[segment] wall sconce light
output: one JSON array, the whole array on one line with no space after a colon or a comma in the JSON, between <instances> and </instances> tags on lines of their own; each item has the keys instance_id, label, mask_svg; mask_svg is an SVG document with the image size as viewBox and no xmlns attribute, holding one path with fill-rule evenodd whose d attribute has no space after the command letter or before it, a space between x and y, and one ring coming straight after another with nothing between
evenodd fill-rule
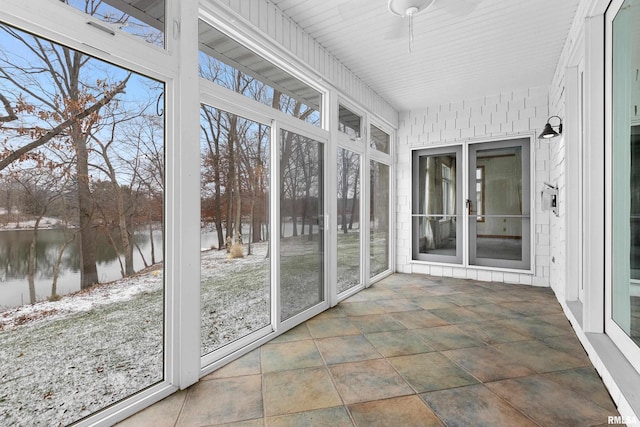
<instances>
[{"instance_id":1,"label":"wall sconce light","mask_svg":"<svg viewBox=\"0 0 640 427\"><path fill-rule=\"evenodd\" d=\"M562 119L558 116L552 116L547 119L547 122L542 133L537 137L540 139L550 139L562 134ZM556 118L560 121L559 125L551 126L550 122L552 118ZM557 132L553 129L554 127L558 128Z\"/></svg>"}]
</instances>

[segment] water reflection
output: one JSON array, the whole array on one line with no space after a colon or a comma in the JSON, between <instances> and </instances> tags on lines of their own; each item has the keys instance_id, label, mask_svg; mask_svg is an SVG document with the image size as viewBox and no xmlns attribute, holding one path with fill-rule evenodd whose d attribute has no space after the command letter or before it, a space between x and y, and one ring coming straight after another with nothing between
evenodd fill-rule
<instances>
[{"instance_id":1,"label":"water reflection","mask_svg":"<svg viewBox=\"0 0 640 427\"><path fill-rule=\"evenodd\" d=\"M33 234L33 230L7 230L0 232L0 308L17 306L29 303L30 299L28 279L29 248ZM73 231L61 229L45 229L38 231L36 246L35 296L37 301L44 300L52 296L52 281L55 267L61 248L67 240L73 237ZM162 229L153 229L154 257L148 227L135 230L132 238L135 246L134 253L134 269L138 271L155 262L162 262L163 250L163 242ZM62 255L56 293L62 295L80 290L80 256L77 238L65 248ZM117 252L109 241L109 233L99 228L96 242L97 266L100 282L106 282L116 280L122 277ZM117 233L111 232L111 236L118 247Z\"/></svg>"}]
</instances>

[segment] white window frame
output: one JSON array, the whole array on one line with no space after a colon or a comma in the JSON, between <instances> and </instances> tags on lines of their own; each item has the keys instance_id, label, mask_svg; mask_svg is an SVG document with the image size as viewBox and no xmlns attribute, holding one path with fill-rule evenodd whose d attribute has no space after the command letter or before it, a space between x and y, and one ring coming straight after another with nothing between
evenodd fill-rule
<instances>
[{"instance_id":1,"label":"white window frame","mask_svg":"<svg viewBox=\"0 0 640 427\"><path fill-rule=\"evenodd\" d=\"M612 137L613 125L612 79L613 55L612 49L613 45L613 21L625 0L613 0L607 10L605 17L605 101L605 191L605 239L604 275L605 279L604 308L604 328L606 333L629 361L636 371L640 372L640 348L613 319L612 304L613 299L612 266L613 262L612 253L612 184L612 147L613 141Z\"/></svg>"},{"instance_id":2,"label":"white window frame","mask_svg":"<svg viewBox=\"0 0 640 427\"><path fill-rule=\"evenodd\" d=\"M365 256L365 248L368 244L368 237L364 231L369 229L367 212L368 203L367 199L368 195L363 191L366 176L365 172L366 150L365 144L366 124L366 112L358 107L353 103L334 92L332 105L335 113L332 117L335 129L331 129L333 143L329 153L331 157L329 161L331 165L335 165L337 161L337 151L338 147L357 153L360 157L360 202L359 206L360 212L360 283L342 293L338 294L337 285L337 235L339 227L337 212L337 201L335 196L337 192L337 177L330 173L327 178L331 187L336 190L328 201L332 204L329 211L332 216L332 231L330 235L330 252L332 259L331 265L335 267L335 271L331 271L332 297L332 306L363 289L368 282L367 278L369 266L368 260ZM339 130L339 109L340 105L361 117L361 137L353 138Z\"/></svg>"},{"instance_id":3,"label":"white window frame","mask_svg":"<svg viewBox=\"0 0 640 427\"><path fill-rule=\"evenodd\" d=\"M118 66L155 79L165 84L165 180L164 209L165 213L164 230L164 371L163 380L116 403L96 412L76 423L80 426L99 424L107 425L127 417L176 391L181 385L193 383L193 375L186 363L178 363L189 351L188 346L183 347L176 337L184 337L185 342L189 341L190 332L188 315L177 302L182 300L187 304L191 296L177 285L194 280L193 272L178 266L188 263L189 249L183 246L184 240L175 237L182 234L187 240L189 235L180 231L184 222L189 222L188 210L183 205L185 199L189 198L189 183L186 177L177 178L190 153L178 149L175 142L185 138L184 129L175 125L179 114L184 111L182 105L189 88L179 84L178 58L175 52L181 42L178 36L180 16L188 16L191 11L190 6L169 0L166 6L167 22L174 23L165 29L166 50L146 42L123 31L115 31L114 35L93 28L86 22L103 22L65 4L45 0L22 2L18 0L5 0L0 11L0 20L20 29L69 47Z\"/></svg>"},{"instance_id":4,"label":"white window frame","mask_svg":"<svg viewBox=\"0 0 640 427\"><path fill-rule=\"evenodd\" d=\"M329 289L329 283L335 284L335 280L330 281L332 272L331 258L328 254L330 233L334 228L329 221L329 190L331 186L327 180L330 175L329 166L329 143L332 134L326 129L331 122L327 118L328 90L312 82L287 62L282 61L286 54L276 55L266 43L257 42L261 37L253 28L241 25L233 27L223 18L229 13L225 9L212 5L202 5L198 18L252 50L258 55L295 77L319 92L322 98L320 127L300 120L290 115L198 76L200 98L200 102L271 127L270 152L270 189L280 189L279 176L280 163L279 158L280 136L281 130L285 129L322 143L324 151L324 204L325 214L324 223L328 225L324 227L324 300L319 303L284 321L280 319L279 281L280 273L280 256L272 256L270 265L271 309L271 324L200 358L200 367L199 378L204 376L291 328L329 308L335 289ZM270 190L270 253L279 255L279 192ZM198 356L200 353L200 336L198 335Z\"/></svg>"},{"instance_id":5,"label":"white window frame","mask_svg":"<svg viewBox=\"0 0 640 427\"><path fill-rule=\"evenodd\" d=\"M370 162L375 161L389 167L389 228L388 269L374 276L370 276L370 238L369 233L366 233L366 242L363 248L363 255L365 258L365 275L365 288L387 277L395 272L396 234L396 184L395 161L396 131L390 126L378 118L372 115L366 115L364 123L363 138L365 149L365 156L363 166L363 170L366 182L369 182L370 176ZM390 149L388 154L377 150L370 146L370 129L371 125L375 126L382 131L388 134L389 138ZM366 191L363 191L363 199L365 199L365 205L366 213L363 217L363 229L370 230L370 223L369 212L371 200L370 199L370 190L367 185Z\"/></svg>"},{"instance_id":6,"label":"white window frame","mask_svg":"<svg viewBox=\"0 0 640 427\"><path fill-rule=\"evenodd\" d=\"M102 22L66 5L50 0L3 0L0 19L16 27L165 83L165 185L165 319L164 380L82 420L77 425L110 425L131 415L173 393L198 381L200 377L248 352L302 321L337 303L335 283L335 253L329 245L335 226L329 213L334 212L336 186L329 167L335 164L337 141L337 102L362 114L362 141L357 143L361 154L361 217L368 220L369 162L374 160L389 166L389 269L373 278L369 278L369 242L367 233L362 233L362 285L366 286L394 272L395 246L395 129L386 120L374 115L364 106L339 97L341 92L326 81L322 75L247 22L241 19L226 6L212 1L201 2L166 0L165 48L155 46L121 30L112 35L87 25L88 21ZM200 162L199 137L199 112L200 102L261 122L267 121L276 136L282 127L324 143L325 160L325 290L325 301L280 324L276 322L272 332L236 350L217 355L215 361L206 360L203 367L200 355L200 289L200 247L192 243L200 240L199 217L200 194L199 169L192 166ZM249 99L197 77L198 58L198 19L202 19L253 50L267 60L321 93L323 100L320 109L323 124L319 127L301 121L267 106L253 105ZM368 147L369 122L390 135L390 154L381 153ZM277 160L279 140L272 136L272 154ZM272 189L276 176L279 162L272 159ZM272 192L271 206L277 206L276 193ZM357 151L351 141L345 148ZM272 209L270 214L276 219L278 212ZM271 238L272 246L278 240Z\"/></svg>"},{"instance_id":7,"label":"white window frame","mask_svg":"<svg viewBox=\"0 0 640 427\"><path fill-rule=\"evenodd\" d=\"M367 214L365 210L365 196L363 193L363 186L365 177L364 172L364 163L365 153L361 144L346 144L339 141L333 149L335 152L336 158L332 165L337 165L337 149L339 148L350 151L358 155L360 164L359 172L360 192L359 211L360 220L359 229L360 251L360 261L359 284L352 287L337 295L337 259L335 260L336 272L336 277L331 278L331 283L335 283L337 301L341 301L365 288L365 276L365 262L363 253L366 240L365 231L363 224L364 218ZM337 258L337 236L340 232L337 211L337 199L333 212L335 217L332 224L331 243L331 251ZM332 195L335 200L337 191ZM337 181L335 187L337 189Z\"/></svg>"}]
</instances>

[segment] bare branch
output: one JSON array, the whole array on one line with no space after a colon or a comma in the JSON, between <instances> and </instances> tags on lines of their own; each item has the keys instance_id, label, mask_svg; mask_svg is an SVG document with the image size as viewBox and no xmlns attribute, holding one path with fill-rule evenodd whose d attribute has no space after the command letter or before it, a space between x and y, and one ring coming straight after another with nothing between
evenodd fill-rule
<instances>
[{"instance_id":1,"label":"bare branch","mask_svg":"<svg viewBox=\"0 0 640 427\"><path fill-rule=\"evenodd\" d=\"M49 131L44 135L31 143L27 144L12 152L0 161L0 172L12 163L28 152L45 144L53 138L57 136L70 126L75 123L98 111L112 100L118 93L122 93L131 75L130 73L127 77L110 92L105 95L102 99L80 113L63 122Z\"/></svg>"},{"instance_id":2,"label":"bare branch","mask_svg":"<svg viewBox=\"0 0 640 427\"><path fill-rule=\"evenodd\" d=\"M4 95L0 94L0 100L3 104L7 114L6 116L0 116L0 122L4 123L12 121L19 119L18 118L6 97Z\"/></svg>"}]
</instances>

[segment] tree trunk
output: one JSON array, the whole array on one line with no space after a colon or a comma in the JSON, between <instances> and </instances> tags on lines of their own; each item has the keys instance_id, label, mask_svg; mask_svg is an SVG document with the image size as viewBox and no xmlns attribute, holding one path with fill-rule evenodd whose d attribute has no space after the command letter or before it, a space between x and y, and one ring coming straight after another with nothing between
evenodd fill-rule
<instances>
[{"instance_id":1,"label":"tree trunk","mask_svg":"<svg viewBox=\"0 0 640 427\"><path fill-rule=\"evenodd\" d=\"M356 216L356 209L358 209L358 217L359 215L359 197L358 186L360 169L359 164L356 170L355 179L353 190L353 201L351 211L351 215L349 221L349 225L348 227L351 231L353 228L354 217Z\"/></svg>"},{"instance_id":2,"label":"tree trunk","mask_svg":"<svg viewBox=\"0 0 640 427\"><path fill-rule=\"evenodd\" d=\"M215 156L214 163L215 197L214 216L215 214L215 226L218 238L218 248L221 249L225 246L225 242L222 225L222 210L221 206L222 198L220 189L221 187L220 160L220 156L219 137L221 128L220 119L220 113L219 113L216 121L217 131L213 136L214 142L214 152Z\"/></svg>"},{"instance_id":3,"label":"tree trunk","mask_svg":"<svg viewBox=\"0 0 640 427\"><path fill-rule=\"evenodd\" d=\"M251 216L252 238L249 240L255 243L262 241L262 236L261 229L262 225L261 218L262 209L258 206L256 206L255 200L258 196L254 194L251 206Z\"/></svg>"},{"instance_id":4,"label":"tree trunk","mask_svg":"<svg viewBox=\"0 0 640 427\"><path fill-rule=\"evenodd\" d=\"M81 123L75 122L70 126L70 136L75 148L77 158L76 163L76 174L78 189L78 202L80 233L80 272L81 276L80 285L81 289L87 289L99 282L96 263L96 245L95 232L92 221L94 206L93 199L90 188L90 178L88 162L87 135L83 130ZM68 62L69 99L78 104L81 89L80 78L80 71L84 57L80 52L74 52L64 47L64 52Z\"/></svg>"},{"instance_id":5,"label":"tree trunk","mask_svg":"<svg viewBox=\"0 0 640 427\"><path fill-rule=\"evenodd\" d=\"M41 218L41 216L36 220L32 235L32 237L29 248L28 273L28 280L29 290L30 304L36 304L35 274L36 264L36 245L37 241L38 229Z\"/></svg>"},{"instance_id":6,"label":"tree trunk","mask_svg":"<svg viewBox=\"0 0 640 427\"><path fill-rule=\"evenodd\" d=\"M144 268L148 268L149 266L141 249L137 243L133 243L136 248L143 262L144 266Z\"/></svg>"},{"instance_id":7,"label":"tree trunk","mask_svg":"<svg viewBox=\"0 0 640 427\"><path fill-rule=\"evenodd\" d=\"M60 248L54 265L51 289L51 297L57 297L57 281L59 276L61 263L62 263L62 259L64 252L69 244L70 244L74 241L76 237L76 233L73 233L71 238L66 240Z\"/></svg>"},{"instance_id":8,"label":"tree trunk","mask_svg":"<svg viewBox=\"0 0 640 427\"><path fill-rule=\"evenodd\" d=\"M342 173L340 187L341 185L342 201L341 229L345 235L347 233L347 223L348 185L348 181L349 163L346 154L345 149L342 152Z\"/></svg>"},{"instance_id":9,"label":"tree trunk","mask_svg":"<svg viewBox=\"0 0 640 427\"><path fill-rule=\"evenodd\" d=\"M249 227L250 227L248 239L248 244L247 255L252 255L252 243L255 237L255 215L256 205L255 201L256 197L256 181L255 176L252 182L252 192L250 204L250 214Z\"/></svg>"},{"instance_id":10,"label":"tree trunk","mask_svg":"<svg viewBox=\"0 0 640 427\"><path fill-rule=\"evenodd\" d=\"M116 182L113 185L117 195L117 204L119 224L119 228L125 262L125 268L124 272L126 277L130 276L134 274L133 259L133 247L130 242L128 225L125 211L123 190Z\"/></svg>"},{"instance_id":11,"label":"tree trunk","mask_svg":"<svg viewBox=\"0 0 640 427\"><path fill-rule=\"evenodd\" d=\"M96 264L96 251L95 232L92 221L94 208L89 183L90 177L88 167L88 152L85 138L79 124L73 124L71 131L71 136L76 148L77 158L76 167L78 187L78 204L79 214L80 236L79 246L80 250L80 272L81 276L80 285L81 289L87 289L99 282Z\"/></svg>"},{"instance_id":12,"label":"tree trunk","mask_svg":"<svg viewBox=\"0 0 640 427\"><path fill-rule=\"evenodd\" d=\"M241 195L239 179L240 175L240 163L238 160L238 172L236 173L235 184L235 191L234 191L236 199L235 225L234 243L240 243L243 241L242 236L242 199Z\"/></svg>"},{"instance_id":13,"label":"tree trunk","mask_svg":"<svg viewBox=\"0 0 640 427\"><path fill-rule=\"evenodd\" d=\"M301 235L305 235L305 226L307 222L308 199L308 192L307 192L302 204L301 223Z\"/></svg>"},{"instance_id":14,"label":"tree trunk","mask_svg":"<svg viewBox=\"0 0 640 427\"><path fill-rule=\"evenodd\" d=\"M296 199L292 198L291 202L292 222L293 231L291 235L296 236L298 235L297 226L297 206Z\"/></svg>"},{"instance_id":15,"label":"tree trunk","mask_svg":"<svg viewBox=\"0 0 640 427\"><path fill-rule=\"evenodd\" d=\"M306 215L309 210L308 208L310 203L310 183L308 183L306 190L305 211L305 217ZM313 218L309 218L308 223L308 240L311 241L313 236Z\"/></svg>"},{"instance_id":16,"label":"tree trunk","mask_svg":"<svg viewBox=\"0 0 640 427\"><path fill-rule=\"evenodd\" d=\"M305 196L303 210L303 222L309 215L309 209L311 201L311 196L310 192L312 183L313 167L311 158L307 159L305 155L303 150L301 154L303 176L304 178L304 186ZM308 224L309 232L308 234L310 242L312 240L313 230L313 225L312 218L308 218ZM303 223L302 230L304 235L304 221Z\"/></svg>"},{"instance_id":17,"label":"tree trunk","mask_svg":"<svg viewBox=\"0 0 640 427\"><path fill-rule=\"evenodd\" d=\"M152 219L150 215L149 218L149 226L148 224L149 232L150 245L151 255L151 264L153 265L156 263L155 258L155 246L153 232L153 228Z\"/></svg>"},{"instance_id":18,"label":"tree trunk","mask_svg":"<svg viewBox=\"0 0 640 427\"><path fill-rule=\"evenodd\" d=\"M116 257L119 263L122 278L126 277L125 268L125 267L122 262L122 259L120 255L116 244L112 237L111 233L107 228L107 236L109 244L111 245L116 255Z\"/></svg>"}]
</instances>

